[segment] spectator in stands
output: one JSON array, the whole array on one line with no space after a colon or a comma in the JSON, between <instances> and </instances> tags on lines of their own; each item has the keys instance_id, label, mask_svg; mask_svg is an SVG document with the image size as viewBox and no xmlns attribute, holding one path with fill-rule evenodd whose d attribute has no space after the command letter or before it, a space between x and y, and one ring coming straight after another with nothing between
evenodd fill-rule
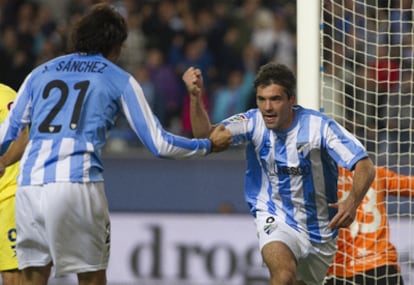
<instances>
[{"instance_id":1,"label":"spectator in stands","mask_svg":"<svg viewBox=\"0 0 414 285\"><path fill-rule=\"evenodd\" d=\"M132 12L126 17L128 25L128 37L126 42L121 53L119 61L119 65L129 72L133 73L139 64L142 64L145 60L147 50L146 45L147 40L141 28L141 15L137 12Z\"/></svg>"},{"instance_id":2,"label":"spectator in stands","mask_svg":"<svg viewBox=\"0 0 414 285\"><path fill-rule=\"evenodd\" d=\"M253 46L259 50L262 56L264 63L272 59L275 53L276 39L278 35L275 29L275 16L271 10L262 8L258 10L255 14L254 20L254 24L252 32L250 41Z\"/></svg>"},{"instance_id":3,"label":"spectator in stands","mask_svg":"<svg viewBox=\"0 0 414 285\"><path fill-rule=\"evenodd\" d=\"M175 118L179 117L181 112L182 92L180 82L177 81L177 77L171 65L168 64L165 60L164 53L159 48L150 48L147 53L145 64L147 71L155 89L154 104L154 111L162 123L167 129L173 127L172 125Z\"/></svg>"},{"instance_id":4,"label":"spectator in stands","mask_svg":"<svg viewBox=\"0 0 414 285\"><path fill-rule=\"evenodd\" d=\"M165 58L174 36L180 28L177 28L177 22L180 22L180 15L177 14L176 6L174 5L173 1L169 0L160 0L162 1L157 1L146 7L149 9L144 16L142 24L142 30L148 42L148 46L151 48L155 48L160 49L162 53L164 58Z\"/></svg>"},{"instance_id":5,"label":"spectator in stands","mask_svg":"<svg viewBox=\"0 0 414 285\"><path fill-rule=\"evenodd\" d=\"M274 18L275 29L276 35L274 43L274 47L272 57L269 59L286 65L291 69L296 70L296 64L295 43L296 39L295 37L295 33L290 32L288 29L288 21L283 13L275 13Z\"/></svg>"},{"instance_id":6,"label":"spectator in stands","mask_svg":"<svg viewBox=\"0 0 414 285\"><path fill-rule=\"evenodd\" d=\"M212 111L211 116L213 122L218 122L236 113L240 113L246 111L250 97L253 95L253 83L255 75L253 71L248 71L244 73L240 70L233 70L228 73L227 78L227 84L217 89L213 94L213 107Z\"/></svg>"},{"instance_id":7,"label":"spectator in stands","mask_svg":"<svg viewBox=\"0 0 414 285\"><path fill-rule=\"evenodd\" d=\"M27 47L22 46L20 42L21 38L15 27L9 25L4 31L3 36L0 40L0 81L14 89L14 91L18 89L24 77L31 69L33 65L32 58L27 48Z\"/></svg>"}]
</instances>

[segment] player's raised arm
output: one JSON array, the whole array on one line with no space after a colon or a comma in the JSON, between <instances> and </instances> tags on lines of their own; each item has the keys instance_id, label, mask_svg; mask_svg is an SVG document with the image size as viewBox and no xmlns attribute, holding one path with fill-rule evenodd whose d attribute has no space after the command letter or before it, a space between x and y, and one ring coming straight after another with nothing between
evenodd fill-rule
<instances>
[{"instance_id":1,"label":"player's raised arm","mask_svg":"<svg viewBox=\"0 0 414 285\"><path fill-rule=\"evenodd\" d=\"M383 167L377 167L377 178L378 182L376 182L381 184L383 189L387 189L387 194L397 196L414 197L414 176L399 174L387 168Z\"/></svg>"},{"instance_id":2,"label":"player's raised arm","mask_svg":"<svg viewBox=\"0 0 414 285\"><path fill-rule=\"evenodd\" d=\"M210 137L209 136L213 128L211 123L207 112L204 106L202 98L203 80L201 70L193 67L189 67L184 73L182 77L183 81L184 81L190 96L190 114L192 127L192 131L195 137L200 138Z\"/></svg>"}]
</instances>

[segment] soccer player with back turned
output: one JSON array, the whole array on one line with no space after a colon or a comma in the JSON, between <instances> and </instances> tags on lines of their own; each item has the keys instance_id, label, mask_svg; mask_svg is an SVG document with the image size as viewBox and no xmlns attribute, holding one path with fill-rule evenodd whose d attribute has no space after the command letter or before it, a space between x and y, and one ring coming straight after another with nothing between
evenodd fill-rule
<instances>
[{"instance_id":1,"label":"soccer player with back turned","mask_svg":"<svg viewBox=\"0 0 414 285\"><path fill-rule=\"evenodd\" d=\"M227 147L231 140L231 135L224 127L220 128L208 139L189 139L171 134L163 129L149 107L139 84L132 76L114 63L120 55L122 45L127 37L127 26L124 18L111 5L101 3L92 7L74 26L72 36L72 53L52 59L36 68L25 78L8 117L0 127L0 145L5 148L9 142L15 140L21 130L30 125L29 140L21 162L16 198L17 254L23 280L22 284L46 285L53 267L55 277L73 273L77 274L79 285L106 285L106 270L109 258L110 228L109 212L104 189L103 168L100 156L109 130L113 127L116 117L123 112L132 128L151 153L158 157L182 158L198 155L203 156L213 151L218 151Z\"/></svg>"}]
</instances>

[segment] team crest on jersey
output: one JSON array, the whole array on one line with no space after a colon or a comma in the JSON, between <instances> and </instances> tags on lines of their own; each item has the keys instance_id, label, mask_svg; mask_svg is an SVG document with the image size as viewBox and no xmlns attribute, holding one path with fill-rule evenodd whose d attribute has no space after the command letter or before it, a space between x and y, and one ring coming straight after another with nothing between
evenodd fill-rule
<instances>
[{"instance_id":1,"label":"team crest on jersey","mask_svg":"<svg viewBox=\"0 0 414 285\"><path fill-rule=\"evenodd\" d=\"M273 232L274 232L277 227L277 224L275 223L271 224L267 224L263 227L265 228L263 229L266 234L269 235Z\"/></svg>"},{"instance_id":2,"label":"team crest on jersey","mask_svg":"<svg viewBox=\"0 0 414 285\"><path fill-rule=\"evenodd\" d=\"M299 154L303 157L309 156L308 155L310 152L310 143L297 143L297 150L298 154Z\"/></svg>"},{"instance_id":3,"label":"team crest on jersey","mask_svg":"<svg viewBox=\"0 0 414 285\"><path fill-rule=\"evenodd\" d=\"M247 120L247 117L245 115L241 114L236 114L238 115L235 115L229 118L228 121L231 122L239 122Z\"/></svg>"},{"instance_id":4,"label":"team crest on jersey","mask_svg":"<svg viewBox=\"0 0 414 285\"><path fill-rule=\"evenodd\" d=\"M266 220L266 224L265 224L263 229L265 233L269 235L277 228L277 224L274 217L272 216L268 216Z\"/></svg>"}]
</instances>

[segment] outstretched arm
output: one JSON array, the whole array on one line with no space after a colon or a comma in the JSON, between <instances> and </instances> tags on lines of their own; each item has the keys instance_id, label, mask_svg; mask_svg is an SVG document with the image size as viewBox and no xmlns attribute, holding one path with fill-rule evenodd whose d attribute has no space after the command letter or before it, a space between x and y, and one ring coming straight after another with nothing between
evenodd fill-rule
<instances>
[{"instance_id":1,"label":"outstretched arm","mask_svg":"<svg viewBox=\"0 0 414 285\"><path fill-rule=\"evenodd\" d=\"M121 96L120 101L123 112L129 124L145 146L154 156L164 158L184 158L196 156L202 156L206 155L212 151L214 152L223 150L228 145L231 140L230 133L225 130L219 131L212 139L208 136L198 139L191 139L171 133L164 129L150 107L146 99L141 86L132 75Z\"/></svg>"},{"instance_id":2,"label":"outstretched arm","mask_svg":"<svg viewBox=\"0 0 414 285\"><path fill-rule=\"evenodd\" d=\"M345 227L349 226L355 219L357 209L364 197L375 177L376 171L371 159L365 158L357 162L355 166L353 178L353 185L348 197L343 201L338 203L332 204L330 206L338 209L338 211L329 224L328 227L332 229L336 228Z\"/></svg>"},{"instance_id":3,"label":"outstretched arm","mask_svg":"<svg viewBox=\"0 0 414 285\"><path fill-rule=\"evenodd\" d=\"M17 162L21 157L22 156L28 141L28 135L27 131L22 131L19 136L17 140L13 142L3 156L0 156L0 177L2 177L5 173L7 167Z\"/></svg>"},{"instance_id":4,"label":"outstretched arm","mask_svg":"<svg viewBox=\"0 0 414 285\"><path fill-rule=\"evenodd\" d=\"M400 196L410 197L414 197L414 176L406 175L399 174L391 170L384 167L377 167L377 180L380 184L382 188L387 190L389 195Z\"/></svg>"},{"instance_id":5,"label":"outstretched arm","mask_svg":"<svg viewBox=\"0 0 414 285\"><path fill-rule=\"evenodd\" d=\"M203 81L202 77L201 70L193 67L189 67L183 74L182 78L185 84L190 95L190 116L193 134L197 138L205 138L209 136L213 129L213 127L211 123L207 112L204 106L202 98Z\"/></svg>"}]
</instances>

